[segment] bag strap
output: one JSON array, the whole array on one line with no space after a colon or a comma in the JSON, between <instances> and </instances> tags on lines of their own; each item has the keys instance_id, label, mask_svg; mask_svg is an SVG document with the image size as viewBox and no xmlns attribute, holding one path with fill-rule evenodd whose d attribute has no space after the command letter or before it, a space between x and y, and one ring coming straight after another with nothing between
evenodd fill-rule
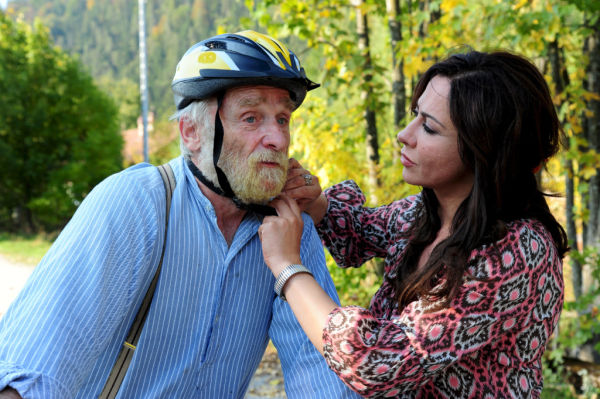
<instances>
[{"instance_id":1,"label":"bag strap","mask_svg":"<svg viewBox=\"0 0 600 399\"><path fill-rule=\"evenodd\" d=\"M111 399L115 398L123 381L132 358L142 331L152 300L159 276L163 261L165 251L171 200L176 183L175 177L171 166L167 163L157 167L163 181L165 189L166 203L165 231L161 257L152 281L148 289L136 316L130 328L129 332L120 352L101 393L98 399Z\"/></svg>"}]
</instances>

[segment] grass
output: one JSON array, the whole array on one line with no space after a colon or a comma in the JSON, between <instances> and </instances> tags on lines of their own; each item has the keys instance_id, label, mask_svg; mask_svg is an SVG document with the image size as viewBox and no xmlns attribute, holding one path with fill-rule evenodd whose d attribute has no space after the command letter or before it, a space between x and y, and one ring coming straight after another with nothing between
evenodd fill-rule
<instances>
[{"instance_id":1,"label":"grass","mask_svg":"<svg viewBox=\"0 0 600 399\"><path fill-rule=\"evenodd\" d=\"M0 233L0 254L12 262L20 263L30 265L36 265L42 258L50 247L53 242L48 238L41 235L34 235L30 236L24 235L19 235L4 233Z\"/></svg>"}]
</instances>

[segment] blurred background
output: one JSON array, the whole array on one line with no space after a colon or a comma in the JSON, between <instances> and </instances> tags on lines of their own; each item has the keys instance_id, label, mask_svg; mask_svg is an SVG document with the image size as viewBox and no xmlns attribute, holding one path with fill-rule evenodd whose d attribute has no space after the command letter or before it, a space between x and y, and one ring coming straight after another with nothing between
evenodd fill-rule
<instances>
[{"instance_id":1,"label":"blurred background","mask_svg":"<svg viewBox=\"0 0 600 399\"><path fill-rule=\"evenodd\" d=\"M567 295L560 327L545 355L545 398L594 397L598 395L597 371L600 360L600 154L600 1L596 0L276 0L148 0L144 2L147 80L147 113L142 112L140 99L139 2L120 0L0 0L0 254L19 264L35 265L89 191L105 177L144 159L144 135L146 131L149 163L159 164L179 155L177 125L167 119L175 112L170 85L179 57L193 44L215 34L252 29L272 35L287 44L300 58L310 78L323 86L312 92L293 118L291 154L318 175L324 187L345 179L353 179L363 187L370 205L384 204L416 191L402 181L396 135L409 118L410 94L420 74L434 61L470 46L477 50L507 49L529 56L546 76L567 138L563 152L549 161L537 177L547 192L561 194L548 200L555 214L567 229L573 249L564 267ZM381 263L372 262L357 270L341 270L329 259L329 266L343 303L366 306L381 280Z\"/></svg>"}]
</instances>

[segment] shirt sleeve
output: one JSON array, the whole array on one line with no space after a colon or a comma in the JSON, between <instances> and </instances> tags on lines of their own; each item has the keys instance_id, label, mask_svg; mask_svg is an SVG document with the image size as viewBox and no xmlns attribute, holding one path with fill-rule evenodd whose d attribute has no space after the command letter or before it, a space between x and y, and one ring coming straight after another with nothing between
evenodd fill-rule
<instances>
[{"instance_id":1,"label":"shirt sleeve","mask_svg":"<svg viewBox=\"0 0 600 399\"><path fill-rule=\"evenodd\" d=\"M325 399L334 398L360 398L354 392L349 389L327 365L324 359L305 334L288 304L276 296L273 305L273 318L269 332L270 337L277 349L284 375L285 390L288 398L321 398ZM323 249L311 219L304 214L304 229L301 250L301 258L305 266L310 269L316 280L332 299L339 304L339 299L332 280L327 269Z\"/></svg>"},{"instance_id":2,"label":"shirt sleeve","mask_svg":"<svg viewBox=\"0 0 600 399\"><path fill-rule=\"evenodd\" d=\"M479 357L474 354L480 350L494 350L494 343L502 342L503 351L497 351L497 361L504 367L509 365L531 373L526 377L535 382L538 378L541 355L549 338L557 324L563 300L562 264L549 235L524 228L510 232L500 245L473 252L467 271L478 278L466 280L457 296L448 307L437 311L431 305L421 301L412 302L397 316L390 319L379 319L368 310L353 306L334 309L330 314L323 332L325 358L332 369L351 387L365 397L399 396L403 393L412 392L441 373L444 369L460 360L468 362Z\"/></svg>"},{"instance_id":3,"label":"shirt sleeve","mask_svg":"<svg viewBox=\"0 0 600 399\"><path fill-rule=\"evenodd\" d=\"M328 201L328 209L324 218L317 226L317 230L323 242L336 262L340 267L358 267L373 257L385 257L390 247L390 243L398 240L407 235L408 228L417 211L418 195L375 208L364 207L365 196L354 181L348 180L333 186L324 191Z\"/></svg>"},{"instance_id":4,"label":"shirt sleeve","mask_svg":"<svg viewBox=\"0 0 600 399\"><path fill-rule=\"evenodd\" d=\"M140 302L152 277L152 268L158 261L160 254L159 241L164 233L158 228L159 220L164 224L164 211L158 207L160 194L164 197L164 190L154 190L154 199L144 181L134 181L126 174L121 173L110 177L100 184L89 194L30 277L23 289L0 322L0 391L9 385L26 398L68 398L74 396L99 357L114 340L124 338L129 321L123 319L133 316L133 302ZM157 176L155 184L162 184Z\"/></svg>"}]
</instances>

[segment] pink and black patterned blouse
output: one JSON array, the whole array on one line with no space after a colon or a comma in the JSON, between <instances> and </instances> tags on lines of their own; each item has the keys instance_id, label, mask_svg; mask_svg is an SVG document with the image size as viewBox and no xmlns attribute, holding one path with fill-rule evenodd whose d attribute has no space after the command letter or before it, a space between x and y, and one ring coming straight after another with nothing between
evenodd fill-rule
<instances>
[{"instance_id":1,"label":"pink and black patterned blouse","mask_svg":"<svg viewBox=\"0 0 600 399\"><path fill-rule=\"evenodd\" d=\"M394 278L394 268L403 254L408 238L407 231L415 217L417 204L422 200L419 194L376 208L364 208L365 197L353 181L345 181L325 191L329 202L328 213L318 228L321 237L340 267L358 267L373 256L385 258L385 281L372 299L369 310L354 306L342 307L332 310L323 333L325 357L329 365L347 385L365 397L374 398L522 398L539 397L542 389L541 357L549 338L557 324L563 301L562 263L549 232L537 220L520 220L509 223L507 235L493 245L484 246L473 251L469 259L468 272L486 281L465 278L459 293L445 310L430 311L424 301L416 300L400 312L392 296L392 288L386 278Z\"/></svg>"}]
</instances>

